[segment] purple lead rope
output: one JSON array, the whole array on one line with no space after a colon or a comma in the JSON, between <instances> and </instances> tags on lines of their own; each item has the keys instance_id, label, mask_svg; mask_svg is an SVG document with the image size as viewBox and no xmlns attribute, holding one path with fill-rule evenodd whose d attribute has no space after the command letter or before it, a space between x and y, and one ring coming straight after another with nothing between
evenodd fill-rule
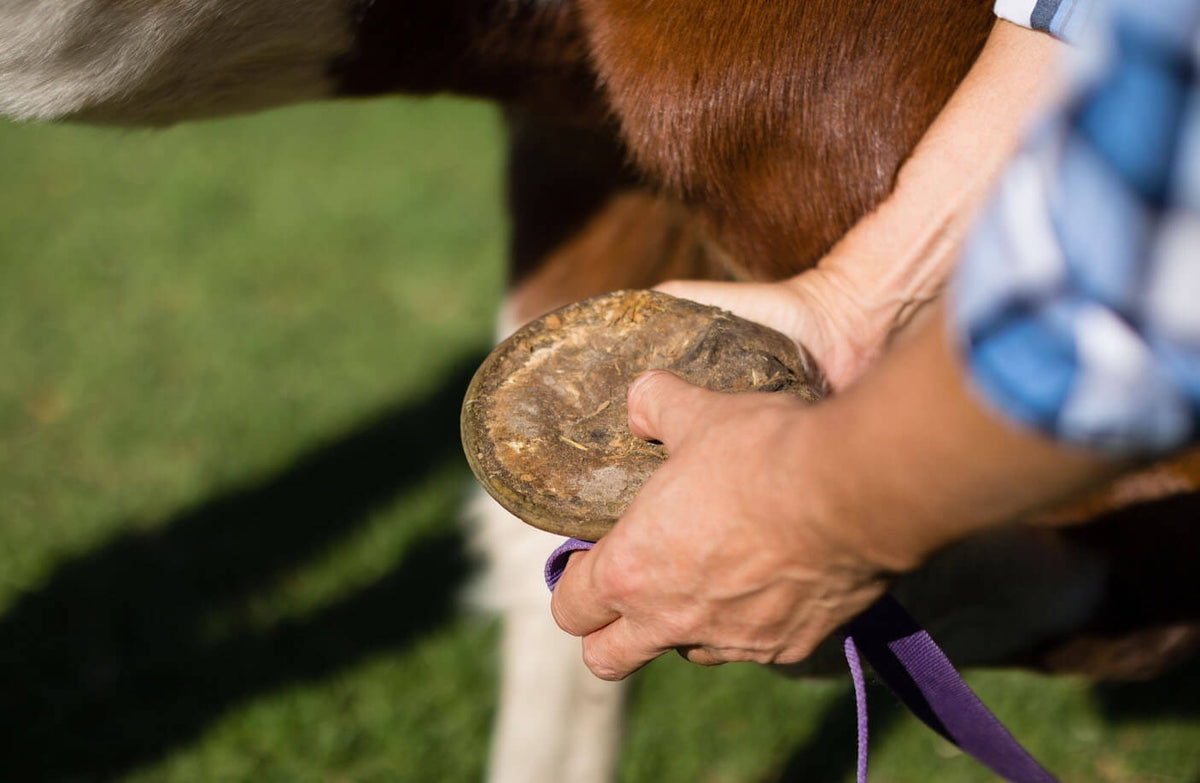
<instances>
[{"instance_id":1,"label":"purple lead rope","mask_svg":"<svg viewBox=\"0 0 1200 783\"><path fill-rule=\"evenodd\" d=\"M868 718L865 677L858 651L853 638L846 636L843 641L844 654L850 671L854 691L857 726L857 749L856 770L858 783L867 783L868 771Z\"/></svg>"},{"instance_id":2,"label":"purple lead rope","mask_svg":"<svg viewBox=\"0 0 1200 783\"><path fill-rule=\"evenodd\" d=\"M1056 779L1039 764L1015 739L968 686L933 640L892 597L884 596L844 628L844 649L854 685L858 733L857 778L859 783L867 782L868 727L865 683L860 656L868 661L878 676L914 714L932 729L998 775L1013 783L1056 783ZM571 553L591 549L592 543L570 538L552 554L546 563L545 578L550 591L554 589L562 575Z\"/></svg>"}]
</instances>

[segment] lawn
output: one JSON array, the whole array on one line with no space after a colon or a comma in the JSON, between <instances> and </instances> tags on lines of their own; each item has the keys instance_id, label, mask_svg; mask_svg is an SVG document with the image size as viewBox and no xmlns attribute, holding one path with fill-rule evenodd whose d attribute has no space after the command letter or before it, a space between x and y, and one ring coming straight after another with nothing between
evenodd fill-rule
<instances>
[{"instance_id":1,"label":"lawn","mask_svg":"<svg viewBox=\"0 0 1200 783\"><path fill-rule=\"evenodd\" d=\"M152 132L0 124L0 622L0 781L474 781L482 776L495 679L495 622L462 610L456 597L472 571L456 522L469 479L457 442L457 407L470 372L485 350L504 277L503 146L497 114L480 105L436 99L314 106ZM621 780L630 783L748 783L849 780L852 773L853 713L848 684L788 682L754 666L696 669L674 658L656 662L636 681ZM1065 781L1200 781L1200 665L1156 683L1113 687L1013 673L976 673L970 679L990 705ZM873 689L873 781L989 781L990 777Z\"/></svg>"}]
</instances>

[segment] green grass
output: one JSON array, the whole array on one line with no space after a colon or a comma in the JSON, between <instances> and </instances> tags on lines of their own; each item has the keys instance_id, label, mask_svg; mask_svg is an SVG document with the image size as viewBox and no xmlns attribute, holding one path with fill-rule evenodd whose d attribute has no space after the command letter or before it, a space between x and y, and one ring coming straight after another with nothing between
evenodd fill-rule
<instances>
[{"instance_id":1,"label":"green grass","mask_svg":"<svg viewBox=\"0 0 1200 783\"><path fill-rule=\"evenodd\" d=\"M468 478L457 445L456 410L466 376L485 348L503 280L502 140L494 111L460 102L387 102L309 107L153 132L0 125L0 613L0 781L471 781L481 777L493 704L496 629L490 621L458 611L455 596L470 571L455 521ZM656 663L637 681L621 778L630 783L749 783L848 780L852 755L852 707L846 683L792 683L757 667L693 668L672 657ZM1194 666L1157 684L1109 688L1014 673L978 673L971 678L987 701L1066 781L1199 781L1200 671ZM875 692L873 773L876 781L988 780L985 774Z\"/></svg>"}]
</instances>

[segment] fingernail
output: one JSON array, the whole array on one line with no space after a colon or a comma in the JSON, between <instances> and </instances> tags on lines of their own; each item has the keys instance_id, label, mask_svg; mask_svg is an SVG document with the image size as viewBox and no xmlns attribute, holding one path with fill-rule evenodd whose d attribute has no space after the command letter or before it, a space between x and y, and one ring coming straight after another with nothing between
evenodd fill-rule
<instances>
[{"instance_id":1,"label":"fingernail","mask_svg":"<svg viewBox=\"0 0 1200 783\"><path fill-rule=\"evenodd\" d=\"M664 372L661 370L648 370L639 375L631 384L628 390L627 395L628 401L632 401L636 396L641 394L642 388L656 376Z\"/></svg>"}]
</instances>

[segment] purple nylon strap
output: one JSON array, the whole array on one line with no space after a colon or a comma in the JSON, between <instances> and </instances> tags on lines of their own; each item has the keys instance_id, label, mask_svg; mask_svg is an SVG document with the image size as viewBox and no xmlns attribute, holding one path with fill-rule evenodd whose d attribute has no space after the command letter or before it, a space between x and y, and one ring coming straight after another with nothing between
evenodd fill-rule
<instances>
[{"instance_id":1,"label":"purple nylon strap","mask_svg":"<svg viewBox=\"0 0 1200 783\"><path fill-rule=\"evenodd\" d=\"M857 743L856 774L858 783L867 783L868 771L868 718L865 677L857 648L853 639L848 636L843 639L844 654L849 668L853 685L856 709Z\"/></svg>"},{"instance_id":2,"label":"purple nylon strap","mask_svg":"<svg viewBox=\"0 0 1200 783\"><path fill-rule=\"evenodd\" d=\"M936 643L892 597L884 596L844 628L844 649L854 685L858 730L857 780L866 783L868 739L865 681L859 656L866 659L879 677L914 714L931 728L998 775L1013 783L1055 783L1055 779L1022 747L963 680ZM546 564L545 579L550 590L557 586L571 553L592 548L593 543L570 539L552 553Z\"/></svg>"}]
</instances>

